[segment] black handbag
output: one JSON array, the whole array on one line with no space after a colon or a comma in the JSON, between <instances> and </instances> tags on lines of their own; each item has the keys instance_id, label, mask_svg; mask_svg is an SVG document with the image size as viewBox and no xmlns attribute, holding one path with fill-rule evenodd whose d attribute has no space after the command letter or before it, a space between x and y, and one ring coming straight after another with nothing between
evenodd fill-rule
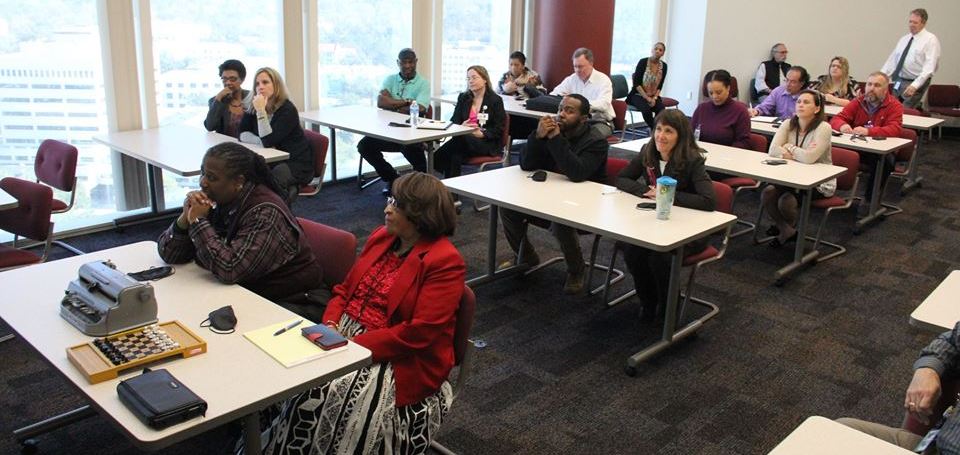
<instances>
[{"instance_id":1,"label":"black handbag","mask_svg":"<svg viewBox=\"0 0 960 455\"><path fill-rule=\"evenodd\" d=\"M163 369L156 370L144 369L143 374L120 382L117 386L117 390L120 400L129 409L143 422L150 427L158 430L205 414L207 403L170 374L167 370Z\"/></svg>"},{"instance_id":2,"label":"black handbag","mask_svg":"<svg viewBox=\"0 0 960 455\"><path fill-rule=\"evenodd\" d=\"M556 95L545 95L527 100L525 105L526 109L536 111L556 114L559 110L559 106L562 100L562 96Z\"/></svg>"}]
</instances>

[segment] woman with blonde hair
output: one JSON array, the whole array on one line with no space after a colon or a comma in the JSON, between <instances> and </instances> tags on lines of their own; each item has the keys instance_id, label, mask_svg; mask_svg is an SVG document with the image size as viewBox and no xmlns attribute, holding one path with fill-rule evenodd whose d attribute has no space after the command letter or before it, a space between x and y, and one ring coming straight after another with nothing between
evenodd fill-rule
<instances>
[{"instance_id":1,"label":"woman with blonde hair","mask_svg":"<svg viewBox=\"0 0 960 455\"><path fill-rule=\"evenodd\" d=\"M458 96L457 104L451 117L451 122L474 128L471 134L453 137L435 152L435 168L447 178L461 175L461 166L467 158L475 156L496 155L502 152L500 148L506 120L506 115L501 97L493 90L488 72L482 65L469 66L466 72L467 89Z\"/></svg>"},{"instance_id":2,"label":"woman with blonde hair","mask_svg":"<svg viewBox=\"0 0 960 455\"><path fill-rule=\"evenodd\" d=\"M825 101L829 103L841 106L845 106L854 98L860 95L860 90L856 81L849 76L849 62L845 57L837 56L830 61L827 74L821 75L814 81L810 84L808 88L821 92L824 96Z\"/></svg>"},{"instance_id":3,"label":"woman with blonde hair","mask_svg":"<svg viewBox=\"0 0 960 455\"><path fill-rule=\"evenodd\" d=\"M288 191L288 204L296 197L299 187L309 183L313 179L315 158L306 139L300 121L297 109L288 98L287 91L279 73L273 68L265 67L257 70L255 74L255 95L251 103L252 107L245 115L241 125L241 141L278 149L289 154L289 159L272 167L272 171L279 185Z\"/></svg>"}]
</instances>

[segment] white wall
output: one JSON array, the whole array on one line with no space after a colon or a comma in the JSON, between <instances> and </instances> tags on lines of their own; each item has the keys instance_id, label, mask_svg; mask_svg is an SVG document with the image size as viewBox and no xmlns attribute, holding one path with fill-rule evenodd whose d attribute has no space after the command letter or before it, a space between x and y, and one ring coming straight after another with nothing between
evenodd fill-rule
<instances>
[{"instance_id":1,"label":"white wall","mask_svg":"<svg viewBox=\"0 0 960 455\"><path fill-rule=\"evenodd\" d=\"M851 65L851 76L862 81L871 72L880 68L900 37L908 32L906 24L910 9L922 7L928 11L929 19L926 28L938 36L943 50L939 70L934 74L933 83L960 84L960 62L955 57L960 46L960 0L923 0L912 2L893 0L807 0L802 2L777 0L760 3L747 0L671 0L666 60L671 66L663 93L679 100L690 90L697 91L700 80L680 73L696 71L698 78L711 69L724 68L737 78L740 85L740 98L746 102L749 96L748 85L759 63L768 58L769 49L775 42L784 42L789 49L788 63L806 67L813 77L825 73L830 58L836 55L847 56ZM677 44L687 47L685 35L696 36L703 30L701 60L699 64L691 64L683 59ZM683 98L680 108L691 116L693 109ZM701 9L705 7L705 24L701 18Z\"/></svg>"},{"instance_id":2,"label":"white wall","mask_svg":"<svg viewBox=\"0 0 960 455\"><path fill-rule=\"evenodd\" d=\"M679 109L691 116L698 103L698 87L704 72L702 64L706 45L704 33L706 29L708 6L708 0L675 0L669 2L666 18L666 38L667 52L664 59L668 64L668 71L662 92L664 96L676 99L680 102Z\"/></svg>"}]
</instances>

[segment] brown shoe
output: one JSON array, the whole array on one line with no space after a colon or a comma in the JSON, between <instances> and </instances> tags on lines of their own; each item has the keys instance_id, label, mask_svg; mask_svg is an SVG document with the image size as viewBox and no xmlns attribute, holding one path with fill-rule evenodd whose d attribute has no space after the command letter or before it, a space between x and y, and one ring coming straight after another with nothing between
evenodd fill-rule
<instances>
[{"instance_id":1,"label":"brown shoe","mask_svg":"<svg viewBox=\"0 0 960 455\"><path fill-rule=\"evenodd\" d=\"M534 267L540 264L540 259L536 252L529 253L524 256L524 262L520 265L522 268L529 269ZM504 261L499 264L498 270L502 270L516 265L516 257L512 258Z\"/></svg>"},{"instance_id":2,"label":"brown shoe","mask_svg":"<svg viewBox=\"0 0 960 455\"><path fill-rule=\"evenodd\" d=\"M564 293L570 295L577 295L583 292L585 285L586 274L584 270L577 272L568 272L564 288Z\"/></svg>"}]
</instances>

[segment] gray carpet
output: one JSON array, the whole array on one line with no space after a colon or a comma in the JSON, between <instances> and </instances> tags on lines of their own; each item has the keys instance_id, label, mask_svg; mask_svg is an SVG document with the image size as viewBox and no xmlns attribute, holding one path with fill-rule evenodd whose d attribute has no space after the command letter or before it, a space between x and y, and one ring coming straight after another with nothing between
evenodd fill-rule
<instances>
[{"instance_id":1,"label":"gray carpet","mask_svg":"<svg viewBox=\"0 0 960 455\"><path fill-rule=\"evenodd\" d=\"M439 440L452 449L465 454L562 453L765 454L809 415L855 416L894 425L900 423L902 398L916 353L933 335L908 325L909 314L960 261L960 206L956 137L925 145L923 161L924 186L901 199L895 179L886 196L907 210L854 237L851 231L853 213L836 216L827 228L827 237L848 245L847 255L808 269L782 287L773 286L773 272L790 258L793 250L754 245L747 236L734 239L724 260L703 268L694 294L718 302L722 311L693 338L680 343L642 367L637 378L623 374L625 358L657 339L657 327L638 322L636 300L605 310L598 298L562 296L564 269L558 265L523 279L508 279L477 288L478 312L474 338L487 344L476 352L473 374L444 423ZM14 453L18 447L10 434L16 427L82 404L78 394L22 340L0 344L0 408L0 453ZM317 197L299 200L293 208L300 215L354 232L362 241L382 220L383 199L376 185L361 192L351 182L325 186ZM98 416L41 437L41 453L118 454L136 451L108 421ZM466 206L454 241L468 262L470 276L480 273L485 256L487 215L475 213ZM73 246L89 251L156 237L166 223L152 223L70 239ZM229 447L236 428L227 426L168 448L160 453L218 453ZM542 257L559 252L547 231L531 229L531 236ZM757 195L739 197L735 211L751 221L756 215ZM602 257L609 258L610 242L603 242ZM500 242L501 258L508 257L504 241ZM616 289L620 292L633 284L629 279ZM10 330L0 322L0 334Z\"/></svg>"}]
</instances>

